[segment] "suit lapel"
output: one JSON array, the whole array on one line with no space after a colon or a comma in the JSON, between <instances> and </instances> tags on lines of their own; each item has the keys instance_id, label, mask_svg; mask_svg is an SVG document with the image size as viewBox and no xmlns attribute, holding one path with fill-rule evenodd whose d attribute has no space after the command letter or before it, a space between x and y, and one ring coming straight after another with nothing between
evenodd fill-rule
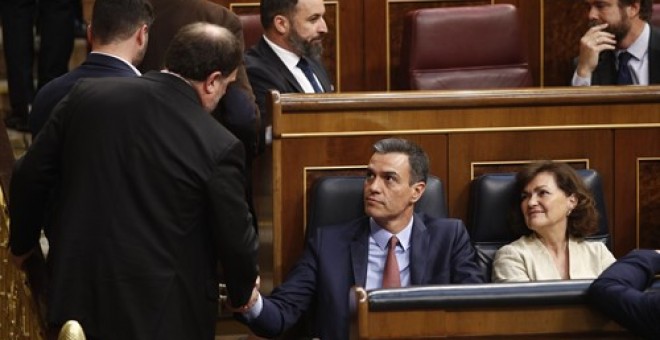
<instances>
[{"instance_id":1,"label":"suit lapel","mask_svg":"<svg viewBox=\"0 0 660 340\"><path fill-rule=\"evenodd\" d=\"M427 229L420 215L415 214L413 222L411 239L410 272L411 285L417 285L424 284L430 241L427 233Z\"/></svg>"},{"instance_id":2,"label":"suit lapel","mask_svg":"<svg viewBox=\"0 0 660 340\"><path fill-rule=\"evenodd\" d=\"M609 50L601 52L599 59L599 63L593 75L593 79L592 81L593 85L612 85L616 84L617 80L616 60L614 52Z\"/></svg>"},{"instance_id":3,"label":"suit lapel","mask_svg":"<svg viewBox=\"0 0 660 340\"><path fill-rule=\"evenodd\" d=\"M650 38L648 52L649 80L649 84L660 84L660 65L657 64L660 63L660 29L651 26Z\"/></svg>"},{"instance_id":4,"label":"suit lapel","mask_svg":"<svg viewBox=\"0 0 660 340\"><path fill-rule=\"evenodd\" d=\"M262 37L257 45L260 53L261 54L266 56L266 60L269 60L271 65L278 70L278 74L279 72L295 90L295 92L304 93L304 91L294 76L291 72L272 49L268 44L263 37Z\"/></svg>"},{"instance_id":5,"label":"suit lapel","mask_svg":"<svg viewBox=\"0 0 660 340\"><path fill-rule=\"evenodd\" d=\"M353 269L353 275L355 284L364 288L366 284L367 265L368 259L369 229L369 218L363 218L358 224L358 229L354 236L350 246L352 267Z\"/></svg>"},{"instance_id":6,"label":"suit lapel","mask_svg":"<svg viewBox=\"0 0 660 340\"><path fill-rule=\"evenodd\" d=\"M320 84L324 91L325 92L334 92L334 90L327 74L325 70L320 62L312 58L307 58L310 62L313 71L317 77L321 84Z\"/></svg>"}]
</instances>

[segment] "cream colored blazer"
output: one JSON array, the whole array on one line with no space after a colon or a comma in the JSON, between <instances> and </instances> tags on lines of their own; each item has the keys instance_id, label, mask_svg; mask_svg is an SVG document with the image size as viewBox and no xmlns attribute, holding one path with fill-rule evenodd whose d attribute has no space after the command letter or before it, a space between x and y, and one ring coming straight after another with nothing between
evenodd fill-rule
<instances>
[{"instance_id":1,"label":"cream colored blazer","mask_svg":"<svg viewBox=\"0 0 660 340\"><path fill-rule=\"evenodd\" d=\"M493 265L492 282L517 282L551 280L557 280L561 278L550 253L535 234L524 236L513 242L500 248L496 253ZM569 278L574 279L594 279L616 260L604 244L600 242L590 242L579 239L569 238Z\"/></svg>"}]
</instances>

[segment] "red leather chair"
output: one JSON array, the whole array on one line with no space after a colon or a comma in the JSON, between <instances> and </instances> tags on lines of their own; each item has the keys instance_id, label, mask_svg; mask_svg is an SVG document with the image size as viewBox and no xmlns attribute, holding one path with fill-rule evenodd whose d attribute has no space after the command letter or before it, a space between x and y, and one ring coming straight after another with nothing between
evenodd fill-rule
<instances>
[{"instance_id":1,"label":"red leather chair","mask_svg":"<svg viewBox=\"0 0 660 340\"><path fill-rule=\"evenodd\" d=\"M532 80L522 39L518 15L515 7L509 4L480 6L420 9L407 13L404 23L404 30L402 40L400 89L411 90L461 89L507 88L532 86Z\"/></svg>"},{"instance_id":2,"label":"red leather chair","mask_svg":"<svg viewBox=\"0 0 660 340\"><path fill-rule=\"evenodd\" d=\"M260 14L242 14L238 16L240 21L243 29L244 46L245 50L246 50L257 43L263 34L263 28L260 21Z\"/></svg>"}]
</instances>

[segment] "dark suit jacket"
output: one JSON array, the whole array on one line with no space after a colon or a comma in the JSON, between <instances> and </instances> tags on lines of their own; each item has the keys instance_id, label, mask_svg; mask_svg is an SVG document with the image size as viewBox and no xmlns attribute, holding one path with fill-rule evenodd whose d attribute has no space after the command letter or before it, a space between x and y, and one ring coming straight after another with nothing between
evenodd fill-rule
<instances>
[{"instance_id":1,"label":"dark suit jacket","mask_svg":"<svg viewBox=\"0 0 660 340\"><path fill-rule=\"evenodd\" d=\"M614 263L595 280L590 288L590 296L593 303L602 311L625 327L639 335L649 339L660 339L660 292L643 292L652 283L656 274L660 272L660 254L653 250L634 250Z\"/></svg>"},{"instance_id":2,"label":"dark suit jacket","mask_svg":"<svg viewBox=\"0 0 660 340\"><path fill-rule=\"evenodd\" d=\"M14 171L10 187L11 251L18 256L36 247L49 202L47 194L58 184L55 214L47 224L46 235L51 243L48 258L50 277L47 321L52 325L60 325L71 318L80 321L86 333L94 338L109 339L213 339L217 320L218 294L217 264L222 262L231 300L238 305L248 300L257 275L256 262L257 241L244 197L243 147L237 139L203 110L194 89L179 78L169 74L154 72L141 77L85 79L80 81L58 105L39 136Z\"/></svg>"},{"instance_id":3,"label":"dark suit jacket","mask_svg":"<svg viewBox=\"0 0 660 340\"><path fill-rule=\"evenodd\" d=\"M616 60L614 51L609 50L600 53L599 62L596 68L592 74L592 85L615 85L617 81ZM660 28L651 26L648 52L649 64L649 84L660 84Z\"/></svg>"},{"instance_id":4,"label":"dark suit jacket","mask_svg":"<svg viewBox=\"0 0 660 340\"><path fill-rule=\"evenodd\" d=\"M82 78L113 77L133 77L137 76L134 70L120 60L103 54L90 53L82 64L75 69L51 81L41 88L35 97L29 117L29 122L30 130L34 137L37 135L50 116L51 112L56 105L71 89L78 80Z\"/></svg>"},{"instance_id":5,"label":"dark suit jacket","mask_svg":"<svg viewBox=\"0 0 660 340\"><path fill-rule=\"evenodd\" d=\"M268 44L263 37L257 43L248 50L245 55L245 63L249 80L255 95L258 106L262 116L262 133L266 126L272 125L272 117L267 113L266 106L266 102L267 94L272 90L277 90L281 93L303 93L304 91L293 75L286 66ZM326 71L322 64L318 61L308 57L309 64L320 82L324 92L330 92L335 91L333 87Z\"/></svg>"},{"instance_id":6,"label":"dark suit jacket","mask_svg":"<svg viewBox=\"0 0 660 340\"><path fill-rule=\"evenodd\" d=\"M264 298L264 307L259 317L248 324L257 335L273 338L297 322L302 313L314 306L313 315L314 323L312 335L324 339L349 339L350 311L356 306L349 306L349 296L351 287L356 285L364 287L366 283L368 254L368 243L370 231L368 218L364 217L349 223L319 228L311 237L302 256L283 284L276 288L269 297ZM484 281L481 271L475 261L475 252L465 228L461 220L449 219L436 219L423 215L415 215L412 227L410 265L411 285L463 283L480 283Z\"/></svg>"}]
</instances>

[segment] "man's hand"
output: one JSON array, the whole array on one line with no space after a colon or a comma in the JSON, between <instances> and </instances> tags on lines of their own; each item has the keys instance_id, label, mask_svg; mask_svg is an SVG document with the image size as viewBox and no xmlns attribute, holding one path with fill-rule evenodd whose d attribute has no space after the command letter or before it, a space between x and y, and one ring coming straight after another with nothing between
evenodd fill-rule
<instances>
[{"instance_id":1,"label":"man's hand","mask_svg":"<svg viewBox=\"0 0 660 340\"><path fill-rule=\"evenodd\" d=\"M597 66L600 52L607 50L614 50L616 47L616 41L614 35L604 30L608 25L607 23L592 26L580 40L580 47L578 65L576 70L579 77L586 78L590 78L592 73Z\"/></svg>"},{"instance_id":2,"label":"man's hand","mask_svg":"<svg viewBox=\"0 0 660 340\"><path fill-rule=\"evenodd\" d=\"M250 298L248 302L244 305L239 307L235 307L231 305L231 301L227 300L225 304L227 310L237 313L244 313L250 310L254 305L257 301L260 294L259 292L260 284L260 276L257 276L255 284Z\"/></svg>"}]
</instances>

